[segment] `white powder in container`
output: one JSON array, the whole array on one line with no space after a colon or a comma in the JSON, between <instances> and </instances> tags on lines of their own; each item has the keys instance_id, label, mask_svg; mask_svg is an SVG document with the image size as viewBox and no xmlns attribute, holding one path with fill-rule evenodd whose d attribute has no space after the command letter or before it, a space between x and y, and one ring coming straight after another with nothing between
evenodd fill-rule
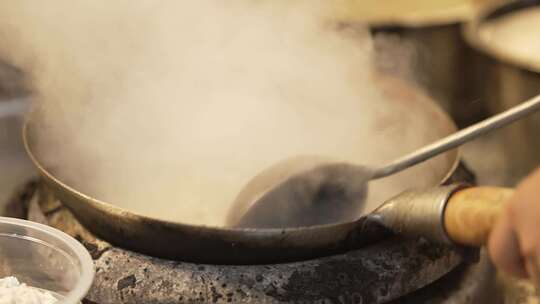
<instances>
[{"instance_id":1,"label":"white powder in container","mask_svg":"<svg viewBox=\"0 0 540 304\"><path fill-rule=\"evenodd\" d=\"M0 279L0 304L53 304L59 302L51 293L35 288L28 286L24 283L20 283L15 277L7 277Z\"/></svg>"}]
</instances>

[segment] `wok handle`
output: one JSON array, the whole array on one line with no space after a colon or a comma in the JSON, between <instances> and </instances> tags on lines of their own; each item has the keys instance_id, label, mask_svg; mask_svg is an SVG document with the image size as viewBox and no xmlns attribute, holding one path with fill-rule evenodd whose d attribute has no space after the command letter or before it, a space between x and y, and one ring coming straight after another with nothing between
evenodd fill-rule
<instances>
[{"instance_id":1,"label":"wok handle","mask_svg":"<svg viewBox=\"0 0 540 304\"><path fill-rule=\"evenodd\" d=\"M447 235L454 242L458 244L478 247L486 244L490 233L496 221L505 208L506 203L513 194L515 190L509 188L487 187L472 187L457 192L450 197L446 205L444 216L444 224Z\"/></svg>"}]
</instances>

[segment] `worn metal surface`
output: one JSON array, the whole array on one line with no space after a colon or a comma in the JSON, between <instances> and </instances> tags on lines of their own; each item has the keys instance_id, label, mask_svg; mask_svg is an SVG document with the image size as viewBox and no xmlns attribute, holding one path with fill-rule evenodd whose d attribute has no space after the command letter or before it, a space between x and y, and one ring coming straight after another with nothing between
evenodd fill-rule
<instances>
[{"instance_id":1,"label":"worn metal surface","mask_svg":"<svg viewBox=\"0 0 540 304\"><path fill-rule=\"evenodd\" d=\"M291 264L256 266L224 266L202 265L161 261L113 248L104 253L96 262L98 277L89 298L100 303L124 303L135 302L143 297L145 303L193 302L204 303L297 303L303 301L307 303L325 302L336 303L383 303L407 293L427 284L439 267L452 267L460 260L454 256L441 257L442 251L426 244L419 246L413 243L396 245L393 241L393 247L389 242L383 253L377 247L344 255L312 261Z\"/></svg>"},{"instance_id":2,"label":"worn metal surface","mask_svg":"<svg viewBox=\"0 0 540 304\"><path fill-rule=\"evenodd\" d=\"M460 252L419 240L392 238L360 250L324 258L294 263L246 266L206 265L163 260L114 247L96 238L82 227L68 210L61 205L46 189L41 187L37 192L39 205L28 206L30 220L43 222L60 229L77 238L88 248L94 258L97 270L95 282L88 296L89 301L101 304L118 303L384 303L420 288L436 280L461 263L462 257Z\"/></svg>"},{"instance_id":3,"label":"worn metal surface","mask_svg":"<svg viewBox=\"0 0 540 304\"><path fill-rule=\"evenodd\" d=\"M471 265L461 265L444 277L431 285L399 299L391 304L485 304L518 304L517 302L505 302L504 298L505 290L499 287L496 280L495 270L488 258L486 253L483 251L479 262ZM519 304L526 304L520 302Z\"/></svg>"},{"instance_id":4,"label":"worn metal surface","mask_svg":"<svg viewBox=\"0 0 540 304\"><path fill-rule=\"evenodd\" d=\"M417 236L423 236L435 242L451 244L452 243L447 234L444 224L444 211L450 197L457 191L463 188L464 184L452 184L452 185L423 190L409 190L389 200L371 214L371 218L391 230L402 235Z\"/></svg>"}]
</instances>

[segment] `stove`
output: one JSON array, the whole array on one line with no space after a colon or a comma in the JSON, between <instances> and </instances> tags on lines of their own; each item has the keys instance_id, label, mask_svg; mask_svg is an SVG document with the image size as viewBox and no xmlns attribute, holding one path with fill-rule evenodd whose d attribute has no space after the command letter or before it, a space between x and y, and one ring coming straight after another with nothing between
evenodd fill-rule
<instances>
[{"instance_id":1,"label":"stove","mask_svg":"<svg viewBox=\"0 0 540 304\"><path fill-rule=\"evenodd\" d=\"M362 249L327 257L291 263L267 265L207 265L164 260L118 248L94 236L83 227L71 213L40 181L32 181L23 186L11 202L8 209L10 215L24 218L50 225L71 235L84 244L93 257L96 267L96 278L85 303L109 304L118 303L427 303L505 303L494 301L503 297L494 293L494 271L485 256L473 250L462 250L429 243L422 239L403 239L395 236Z\"/></svg>"}]
</instances>

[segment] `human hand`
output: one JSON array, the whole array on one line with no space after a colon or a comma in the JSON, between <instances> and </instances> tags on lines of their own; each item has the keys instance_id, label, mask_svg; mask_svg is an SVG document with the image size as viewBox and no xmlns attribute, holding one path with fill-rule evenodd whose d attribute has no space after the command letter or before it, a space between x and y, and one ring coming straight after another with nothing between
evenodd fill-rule
<instances>
[{"instance_id":1,"label":"human hand","mask_svg":"<svg viewBox=\"0 0 540 304\"><path fill-rule=\"evenodd\" d=\"M540 168L519 184L513 196L508 203L505 210L492 231L488 244L488 251L496 267L503 272L519 278L531 278L535 284L540 288Z\"/></svg>"}]
</instances>

